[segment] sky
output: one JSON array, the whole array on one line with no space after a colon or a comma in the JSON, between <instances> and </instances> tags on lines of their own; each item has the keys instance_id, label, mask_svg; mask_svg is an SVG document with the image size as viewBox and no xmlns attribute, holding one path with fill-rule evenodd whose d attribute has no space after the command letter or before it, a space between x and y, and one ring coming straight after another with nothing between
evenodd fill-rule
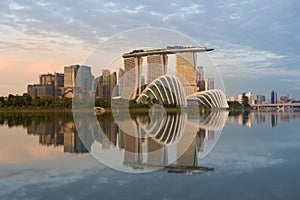
<instances>
[{"instance_id":1,"label":"sky","mask_svg":"<svg viewBox=\"0 0 300 200\"><path fill-rule=\"evenodd\" d=\"M39 73L63 72L63 66L74 64L81 64L89 54L97 45L114 35L126 30L145 27L160 27L174 30L184 33L204 45L216 49L208 53L222 75L225 86L227 96L237 95L243 92L264 93L267 97L272 89L276 89L279 96L290 94L297 99L300 95L300 71L298 62L300 57L300 23L299 18L300 2L295 0L252 0L236 1L232 0L198 1L167 0L163 1L154 0L150 1L141 0L121 1L87 0L83 1L75 0L1 0L0 5L0 95L19 94L26 92L27 84L37 83Z\"/></svg>"}]
</instances>

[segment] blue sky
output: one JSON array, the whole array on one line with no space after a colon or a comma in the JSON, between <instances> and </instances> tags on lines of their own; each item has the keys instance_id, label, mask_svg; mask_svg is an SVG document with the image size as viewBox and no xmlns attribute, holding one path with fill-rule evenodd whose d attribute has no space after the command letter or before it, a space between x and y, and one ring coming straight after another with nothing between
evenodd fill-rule
<instances>
[{"instance_id":1,"label":"blue sky","mask_svg":"<svg viewBox=\"0 0 300 200\"><path fill-rule=\"evenodd\" d=\"M81 63L93 48L99 43L113 35L129 29L145 27L159 27L173 29L188 35L204 45L215 49L210 55L222 74L228 96L250 91L256 94L261 93L268 95L271 89L277 89L279 95L291 94L295 97L300 96L300 71L298 62L300 53L299 19L300 2L295 0L276 1L264 0L255 0L235 1L231 0L213 1L152 1L134 0L130 1L72 0L51 0L1 0L0 6L0 95L6 95L10 93L22 93L26 91L26 84L37 82L38 74L56 71L63 71L63 66L76 63Z\"/></svg>"}]
</instances>

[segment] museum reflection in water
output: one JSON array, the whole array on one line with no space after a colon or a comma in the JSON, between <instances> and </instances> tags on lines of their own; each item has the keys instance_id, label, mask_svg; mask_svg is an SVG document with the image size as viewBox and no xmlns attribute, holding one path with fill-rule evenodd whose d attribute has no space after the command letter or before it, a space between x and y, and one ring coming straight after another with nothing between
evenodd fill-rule
<instances>
[{"instance_id":1,"label":"museum reflection in water","mask_svg":"<svg viewBox=\"0 0 300 200\"><path fill-rule=\"evenodd\" d=\"M195 173L207 171L213 169L200 166L199 159L205 157L212 149L216 143L227 120L231 123L236 123L250 127L257 123L269 123L272 128L276 127L278 122L290 122L296 119L300 119L299 113L243 113L223 111L224 112L211 112L199 114L187 113L160 114L159 112L152 115L137 115L133 116L129 119L118 118L118 116L106 115L97 116L98 124L88 123L89 120L82 121L82 124L77 124L84 132L76 130L74 121L71 113L47 113L29 114L23 113L19 114L5 113L0 113L0 124L4 124L10 126L24 126L27 130L27 134L39 136L39 145L59 147L63 146L64 152L69 153L87 153L91 151L94 143L101 144L101 151L109 151L116 148L122 151L123 157L122 164L136 169L148 166L162 167L165 171L174 172ZM169 159L170 151L175 151L177 161L173 162ZM170 150L167 145L172 145L176 148ZM143 153L148 153L146 157Z\"/></svg>"}]
</instances>

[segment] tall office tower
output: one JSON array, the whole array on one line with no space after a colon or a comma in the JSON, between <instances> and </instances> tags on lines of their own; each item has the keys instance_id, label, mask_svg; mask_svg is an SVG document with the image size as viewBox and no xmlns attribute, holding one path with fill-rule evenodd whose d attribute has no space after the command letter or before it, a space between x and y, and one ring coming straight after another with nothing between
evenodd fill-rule
<instances>
[{"instance_id":1,"label":"tall office tower","mask_svg":"<svg viewBox=\"0 0 300 200\"><path fill-rule=\"evenodd\" d=\"M78 87L85 90L91 90L92 88L92 81L93 77L91 72L91 68L87 66L81 65L70 65L72 66L68 66L64 67L64 87L72 87L70 88Z\"/></svg>"},{"instance_id":2,"label":"tall office tower","mask_svg":"<svg viewBox=\"0 0 300 200\"><path fill-rule=\"evenodd\" d=\"M86 66L82 65L81 65L78 70L76 77L75 87L77 87L81 89L82 90L87 91L91 91L92 89L92 81L93 77L91 71L91 67Z\"/></svg>"},{"instance_id":3,"label":"tall office tower","mask_svg":"<svg viewBox=\"0 0 300 200\"><path fill-rule=\"evenodd\" d=\"M256 104L263 104L261 103L265 102L265 96L261 94L257 94Z\"/></svg>"},{"instance_id":4,"label":"tall office tower","mask_svg":"<svg viewBox=\"0 0 300 200\"><path fill-rule=\"evenodd\" d=\"M197 89L197 91L204 91L205 89L206 84L205 83L203 72L203 68L202 66L198 66L196 69L195 73L195 77Z\"/></svg>"},{"instance_id":5,"label":"tall office tower","mask_svg":"<svg viewBox=\"0 0 300 200\"><path fill-rule=\"evenodd\" d=\"M276 104L277 102L277 94L276 90L272 90L271 93L271 104Z\"/></svg>"},{"instance_id":6,"label":"tall office tower","mask_svg":"<svg viewBox=\"0 0 300 200\"><path fill-rule=\"evenodd\" d=\"M142 91L141 92L141 87L142 75L142 69L143 59L140 57L132 57L128 58L124 58L124 67L125 71L124 84L124 89L121 94L122 97L128 98L128 94L130 99L136 99Z\"/></svg>"},{"instance_id":7,"label":"tall office tower","mask_svg":"<svg viewBox=\"0 0 300 200\"><path fill-rule=\"evenodd\" d=\"M118 96L120 96L124 87L124 81L123 77L124 78L123 76L125 73L124 69L120 68L119 67L118 78Z\"/></svg>"},{"instance_id":8,"label":"tall office tower","mask_svg":"<svg viewBox=\"0 0 300 200\"><path fill-rule=\"evenodd\" d=\"M64 87L64 74L62 73L55 73L54 80L54 84L56 88L63 87Z\"/></svg>"},{"instance_id":9,"label":"tall office tower","mask_svg":"<svg viewBox=\"0 0 300 200\"><path fill-rule=\"evenodd\" d=\"M207 90L213 90L214 88L214 78L208 78L207 81Z\"/></svg>"},{"instance_id":10,"label":"tall office tower","mask_svg":"<svg viewBox=\"0 0 300 200\"><path fill-rule=\"evenodd\" d=\"M64 87L64 74L62 73L55 73L54 76L54 94L55 98L58 98L59 96L59 89L63 87Z\"/></svg>"},{"instance_id":11,"label":"tall office tower","mask_svg":"<svg viewBox=\"0 0 300 200\"><path fill-rule=\"evenodd\" d=\"M110 70L106 69L104 71L103 69L102 76L102 82L103 98L110 98L110 93L111 95L110 90L109 84L110 82Z\"/></svg>"},{"instance_id":12,"label":"tall office tower","mask_svg":"<svg viewBox=\"0 0 300 200\"><path fill-rule=\"evenodd\" d=\"M65 66L64 69L64 87L68 87L72 88L75 87L75 82L79 68L81 66L77 65L72 65L70 66Z\"/></svg>"},{"instance_id":13,"label":"tall office tower","mask_svg":"<svg viewBox=\"0 0 300 200\"><path fill-rule=\"evenodd\" d=\"M164 54L156 54L152 55L148 55L147 58L147 83L150 83L157 78L162 75L166 74L166 71L168 63L168 56Z\"/></svg>"},{"instance_id":14,"label":"tall office tower","mask_svg":"<svg viewBox=\"0 0 300 200\"><path fill-rule=\"evenodd\" d=\"M247 92L246 94L245 92L245 95L248 99L248 103L251 105L255 104L255 100L254 96L251 92Z\"/></svg>"},{"instance_id":15,"label":"tall office tower","mask_svg":"<svg viewBox=\"0 0 300 200\"><path fill-rule=\"evenodd\" d=\"M91 72L91 68L87 66L79 65L70 65L72 66L68 66L64 67L64 93L65 97L70 98L72 98L74 93L73 89L76 88L76 89L80 94L80 96L90 96L92 88L93 77Z\"/></svg>"},{"instance_id":16,"label":"tall office tower","mask_svg":"<svg viewBox=\"0 0 300 200\"><path fill-rule=\"evenodd\" d=\"M109 84L110 92L110 98L113 97L117 96L118 94L118 89L116 88L117 84L117 74L118 73L114 72L110 74L110 80Z\"/></svg>"},{"instance_id":17,"label":"tall office tower","mask_svg":"<svg viewBox=\"0 0 300 200\"><path fill-rule=\"evenodd\" d=\"M196 84L198 81L202 81L204 79L203 76L204 76L203 73L203 66L198 66L195 71Z\"/></svg>"},{"instance_id":18,"label":"tall office tower","mask_svg":"<svg viewBox=\"0 0 300 200\"><path fill-rule=\"evenodd\" d=\"M116 76L116 72L110 73L110 70L108 69L104 69L106 70L103 70L101 77L100 76L99 81L97 87L97 93L96 93L98 98L110 98L114 96L116 96L116 94L113 94L114 90L116 86L117 80Z\"/></svg>"},{"instance_id":19,"label":"tall office tower","mask_svg":"<svg viewBox=\"0 0 300 200\"><path fill-rule=\"evenodd\" d=\"M196 86L195 77L195 70L196 58L196 54L192 52L185 52L183 53L176 53L176 70L177 76L183 85L186 95L189 95L197 91L198 90Z\"/></svg>"}]
</instances>

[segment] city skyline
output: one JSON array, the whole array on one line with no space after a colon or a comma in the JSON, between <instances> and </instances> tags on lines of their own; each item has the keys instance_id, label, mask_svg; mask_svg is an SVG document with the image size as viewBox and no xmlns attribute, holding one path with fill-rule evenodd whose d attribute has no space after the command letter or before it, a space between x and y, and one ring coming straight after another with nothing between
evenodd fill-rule
<instances>
[{"instance_id":1,"label":"city skyline","mask_svg":"<svg viewBox=\"0 0 300 200\"><path fill-rule=\"evenodd\" d=\"M27 92L34 98L30 88L37 87L43 92L43 96L48 95L53 96L56 98L72 98L72 91L75 84L75 76L73 81L64 81L64 73L55 72L54 74L50 73L44 74L39 74L39 83L31 85L27 85ZM119 68L119 72L113 71L106 69L102 70L102 74L101 75L90 80L93 93L95 93L95 98L111 98L117 96L121 94L120 88L124 87L124 79L120 79L124 74L125 70L123 68ZM267 94L261 93L253 93L252 91L244 92L240 91L240 93L235 96L231 95L226 97L228 101L236 101L242 104L242 96L247 96L249 100L249 105L257 104L261 104L268 103L275 104L279 102L286 103L292 100L299 101L300 96L293 96L289 94L277 94L277 90L273 88ZM195 80L194 80L198 87L199 91L209 90L214 89L214 78L207 78L205 81L203 66L199 66L194 69ZM79 69L81 67L89 69L92 67L80 65L71 65L69 66L65 66L64 69L65 73L75 68ZM71 89L71 93L66 96L61 95L68 89ZM146 83L145 79L142 85L144 84L142 91L146 88L145 86L150 84L151 82ZM204 82L204 88L198 84L200 80ZM45 89L41 86L48 86L50 91L50 92ZM63 82L70 82L70 85L65 86ZM126 59L124 59L124 68L126 65ZM78 72L73 71L73 77ZM88 77L95 77L91 73ZM276 97L272 97L273 93L276 93ZM39 96L35 90L35 96ZM155 67L156 66L148 65L151 67ZM152 55L148 57L152 59ZM149 71L149 66L146 70ZM131 75L128 77L132 79ZM142 79L145 78L143 74ZM57 83L57 81L61 82L63 83ZM50 88L49 85L53 85ZM157 74L157 78L159 77Z\"/></svg>"},{"instance_id":2,"label":"city skyline","mask_svg":"<svg viewBox=\"0 0 300 200\"><path fill-rule=\"evenodd\" d=\"M245 1L196 2L192 1L188 4L180 1L164 1L159 8L154 2L138 1L125 2L119 1L88 2L37 1L14 1L1 1L0 25L1 29L0 36L0 68L1 72L0 95L21 94L26 90L25 84L34 83L39 74L57 71L62 71L63 65L79 63L83 64L84 60L96 45L106 40L113 35L126 30L143 27L159 27L171 29L187 34L205 46L212 46L216 50L209 54L221 73L224 81L227 96L236 95L241 91L245 89L259 93L269 93L270 89L276 88L279 94L287 93L298 97L300 87L299 78L300 72L298 68L299 52L299 42L298 31L300 27L297 21L299 17L299 4L293 0L265 4L260 1L251 0ZM79 12L82 8L86 9L85 13ZM263 87L256 91L258 85Z\"/></svg>"}]
</instances>

